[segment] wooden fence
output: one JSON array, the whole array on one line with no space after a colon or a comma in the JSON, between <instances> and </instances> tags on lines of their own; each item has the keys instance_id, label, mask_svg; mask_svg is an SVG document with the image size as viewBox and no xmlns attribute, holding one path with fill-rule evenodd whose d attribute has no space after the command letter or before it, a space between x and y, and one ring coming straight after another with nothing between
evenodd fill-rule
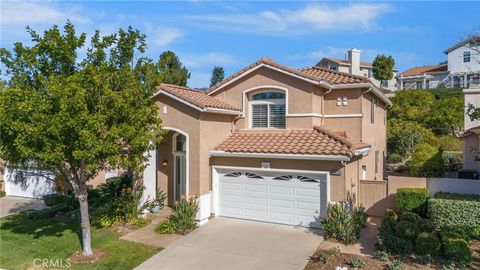
<instances>
[{"instance_id":1,"label":"wooden fence","mask_svg":"<svg viewBox=\"0 0 480 270\"><path fill-rule=\"evenodd\" d=\"M471 193L480 194L480 180L459 179L447 178L435 178L411 177L389 176L388 181L366 180L360 180L359 191L359 202L366 210L367 214L374 216L383 216L387 208L395 209L395 197L398 188L428 188L431 197L438 191L469 194Z\"/></svg>"}]
</instances>

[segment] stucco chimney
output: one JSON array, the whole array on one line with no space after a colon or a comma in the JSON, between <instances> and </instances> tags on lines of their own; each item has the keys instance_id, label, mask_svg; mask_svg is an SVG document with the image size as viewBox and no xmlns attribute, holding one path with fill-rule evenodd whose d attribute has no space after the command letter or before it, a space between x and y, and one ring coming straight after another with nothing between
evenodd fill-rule
<instances>
[{"instance_id":1,"label":"stucco chimney","mask_svg":"<svg viewBox=\"0 0 480 270\"><path fill-rule=\"evenodd\" d=\"M360 69L360 55L361 51L354 48L347 52L347 59L350 64L350 74L357 75L362 75Z\"/></svg>"}]
</instances>

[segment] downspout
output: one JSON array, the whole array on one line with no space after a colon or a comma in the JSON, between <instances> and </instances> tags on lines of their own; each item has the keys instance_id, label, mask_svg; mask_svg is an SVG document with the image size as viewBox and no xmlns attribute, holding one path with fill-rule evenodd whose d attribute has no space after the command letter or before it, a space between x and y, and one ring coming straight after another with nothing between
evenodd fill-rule
<instances>
[{"instance_id":1,"label":"downspout","mask_svg":"<svg viewBox=\"0 0 480 270\"><path fill-rule=\"evenodd\" d=\"M322 96L321 113L322 116L321 121L321 126L322 126L326 125L324 124L325 114L325 110L324 106L325 102L324 98L325 96L326 95L332 91L332 90L331 86ZM318 83L321 84L322 84L322 82Z\"/></svg>"}]
</instances>

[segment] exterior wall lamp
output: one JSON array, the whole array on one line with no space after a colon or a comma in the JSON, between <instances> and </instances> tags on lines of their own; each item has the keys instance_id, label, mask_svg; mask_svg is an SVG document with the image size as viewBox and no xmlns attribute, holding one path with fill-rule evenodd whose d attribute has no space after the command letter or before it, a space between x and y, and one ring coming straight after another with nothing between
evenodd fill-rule
<instances>
[{"instance_id":1,"label":"exterior wall lamp","mask_svg":"<svg viewBox=\"0 0 480 270\"><path fill-rule=\"evenodd\" d=\"M162 161L162 166L164 167L168 166L168 159L167 161L166 159Z\"/></svg>"}]
</instances>

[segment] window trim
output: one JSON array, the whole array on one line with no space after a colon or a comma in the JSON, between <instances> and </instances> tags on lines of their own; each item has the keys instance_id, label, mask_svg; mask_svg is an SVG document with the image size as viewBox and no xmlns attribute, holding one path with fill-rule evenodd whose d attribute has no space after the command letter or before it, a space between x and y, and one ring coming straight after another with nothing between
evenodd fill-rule
<instances>
[{"instance_id":1,"label":"window trim","mask_svg":"<svg viewBox=\"0 0 480 270\"><path fill-rule=\"evenodd\" d=\"M248 121L249 129L282 129L280 128L270 127L270 105L285 105L285 122L288 115L288 105L287 107L288 100L288 96L287 91L273 88L267 89L269 88L262 88L263 90L251 92L252 93L246 93L248 102L248 116L249 120ZM267 104L267 128L253 128L253 105L262 105ZM274 99L256 100L252 100L254 95L262 93L266 93L267 92L272 92L281 93L285 95L284 99Z\"/></svg>"}]
</instances>

